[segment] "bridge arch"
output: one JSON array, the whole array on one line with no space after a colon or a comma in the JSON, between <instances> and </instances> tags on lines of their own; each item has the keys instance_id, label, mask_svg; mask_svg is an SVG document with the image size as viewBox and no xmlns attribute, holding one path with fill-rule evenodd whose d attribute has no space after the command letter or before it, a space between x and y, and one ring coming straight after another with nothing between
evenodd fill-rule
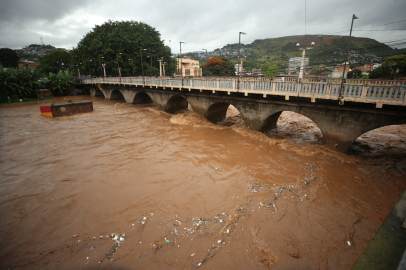
<instances>
[{"instance_id":1,"label":"bridge arch","mask_svg":"<svg viewBox=\"0 0 406 270\"><path fill-rule=\"evenodd\" d=\"M104 93L99 89L95 89L94 94L94 96L101 96L105 97Z\"/></svg>"},{"instance_id":2,"label":"bridge arch","mask_svg":"<svg viewBox=\"0 0 406 270\"><path fill-rule=\"evenodd\" d=\"M269 132L270 134L292 138L296 141L320 141L323 137L323 132L315 122L310 118L305 115L291 111L279 111L271 115L264 121L263 125L260 130L260 131L265 133Z\"/></svg>"},{"instance_id":3,"label":"bridge arch","mask_svg":"<svg viewBox=\"0 0 406 270\"><path fill-rule=\"evenodd\" d=\"M124 99L124 97L121 91L116 89L111 91L109 99L111 100L118 99Z\"/></svg>"},{"instance_id":4,"label":"bridge arch","mask_svg":"<svg viewBox=\"0 0 406 270\"><path fill-rule=\"evenodd\" d=\"M231 106L235 108L241 114L242 118L244 118L240 108L239 108L237 104L235 104L227 102L221 101L223 102L216 102L212 104L208 107L206 112L205 115L208 120L213 123L219 122L220 121L226 119L227 115L227 112Z\"/></svg>"},{"instance_id":5,"label":"bridge arch","mask_svg":"<svg viewBox=\"0 0 406 270\"><path fill-rule=\"evenodd\" d=\"M188 109L189 103L187 99L183 96L176 94L172 96L171 96L166 103L165 110L167 112L172 114L180 110L184 110Z\"/></svg>"},{"instance_id":6,"label":"bridge arch","mask_svg":"<svg viewBox=\"0 0 406 270\"><path fill-rule=\"evenodd\" d=\"M261 132L268 132L277 128L278 120L282 120L280 115L284 115L284 118L292 118L290 119L283 119L282 125L285 125L284 130L289 133L289 125L296 124L300 121L307 121L303 125L299 124L296 129L296 132L304 132L306 128L313 129L314 138L320 137L318 138L325 140L325 132L323 126L323 124L319 122L317 117L311 113L309 113L304 109L297 109L293 110L290 108L283 108L283 110L278 110L268 115L263 122L259 130ZM294 113L293 115L288 113ZM298 119L292 119L296 117ZM282 113L287 112L284 114Z\"/></svg>"},{"instance_id":7,"label":"bridge arch","mask_svg":"<svg viewBox=\"0 0 406 270\"><path fill-rule=\"evenodd\" d=\"M388 156L399 157L404 157L406 150L406 124L402 124L398 125L387 125L374 128L363 133L354 139L352 143L349 147L348 153L351 154L363 156L373 156L378 157L382 155Z\"/></svg>"},{"instance_id":8,"label":"bridge arch","mask_svg":"<svg viewBox=\"0 0 406 270\"><path fill-rule=\"evenodd\" d=\"M132 102L130 103L137 104L144 104L153 103L153 101L150 95L147 94L149 93L143 92L137 92L134 97Z\"/></svg>"}]
</instances>

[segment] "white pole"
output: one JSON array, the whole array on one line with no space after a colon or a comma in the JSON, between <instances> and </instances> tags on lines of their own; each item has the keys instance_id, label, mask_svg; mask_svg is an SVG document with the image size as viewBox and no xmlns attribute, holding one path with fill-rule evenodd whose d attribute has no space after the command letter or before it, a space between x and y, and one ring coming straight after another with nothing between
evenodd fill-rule
<instances>
[{"instance_id":1,"label":"white pole","mask_svg":"<svg viewBox=\"0 0 406 270\"><path fill-rule=\"evenodd\" d=\"M302 61L300 69L299 78L300 79L304 78L303 77L303 75L305 60L305 49L303 49Z\"/></svg>"}]
</instances>

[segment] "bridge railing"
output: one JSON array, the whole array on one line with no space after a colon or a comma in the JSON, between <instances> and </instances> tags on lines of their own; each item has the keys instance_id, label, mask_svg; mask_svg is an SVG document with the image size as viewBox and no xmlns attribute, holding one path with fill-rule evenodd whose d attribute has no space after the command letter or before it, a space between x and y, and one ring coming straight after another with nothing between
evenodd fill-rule
<instances>
[{"instance_id":1,"label":"bridge railing","mask_svg":"<svg viewBox=\"0 0 406 270\"><path fill-rule=\"evenodd\" d=\"M367 91L366 94L366 98L373 99L397 100L404 100L405 96L406 86L396 85L394 86L369 86Z\"/></svg>"},{"instance_id":2,"label":"bridge railing","mask_svg":"<svg viewBox=\"0 0 406 270\"><path fill-rule=\"evenodd\" d=\"M82 83L89 84L105 83L108 84L129 84L147 86L196 89L205 90L216 91L239 92L265 94L312 97L312 101L316 97L329 99L330 98L337 99L340 94L340 89L341 81L337 80L333 83L328 81L324 82L314 82L306 81L299 83L292 81L254 80L252 79L239 81L227 78L223 79L201 78L197 79L185 78L178 78L130 77L124 77L120 78L114 77L98 78L85 79ZM357 80L351 81L347 80L343 85L341 93L342 96L354 101L367 102L375 102L383 104L384 100L389 105L391 100L397 104L406 104L406 81L400 81L404 84L393 85L395 84L381 84L388 81L373 80L373 84L367 84L365 80Z\"/></svg>"}]
</instances>

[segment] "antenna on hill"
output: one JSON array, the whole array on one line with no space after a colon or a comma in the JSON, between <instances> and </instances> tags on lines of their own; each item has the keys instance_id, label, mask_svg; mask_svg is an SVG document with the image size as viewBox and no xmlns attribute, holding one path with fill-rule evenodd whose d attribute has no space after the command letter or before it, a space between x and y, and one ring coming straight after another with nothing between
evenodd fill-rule
<instances>
[{"instance_id":1,"label":"antenna on hill","mask_svg":"<svg viewBox=\"0 0 406 270\"><path fill-rule=\"evenodd\" d=\"M42 36L41 38L40 36L41 42L41 47L44 45L43 42Z\"/></svg>"}]
</instances>

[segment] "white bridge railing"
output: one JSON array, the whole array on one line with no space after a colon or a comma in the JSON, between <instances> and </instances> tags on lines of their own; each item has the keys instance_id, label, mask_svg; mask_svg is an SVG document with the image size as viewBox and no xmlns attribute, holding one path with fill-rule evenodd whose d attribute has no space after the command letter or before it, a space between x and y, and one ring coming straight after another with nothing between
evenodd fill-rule
<instances>
[{"instance_id":1,"label":"white bridge railing","mask_svg":"<svg viewBox=\"0 0 406 270\"><path fill-rule=\"evenodd\" d=\"M310 97L313 103L317 99L329 99L338 100L340 91L340 81L315 82L309 81L298 82L290 81L275 81L255 80L251 79L238 81L234 78L216 79L203 78L195 79L187 78L183 79L177 78L125 77L120 78L116 77L107 77L105 78L94 78L82 80L84 84L109 84L132 85L143 87L167 88L172 89L176 88L186 90L196 89L201 91L208 90L213 92L217 91L236 92L240 92L248 96L248 94L261 94L265 97L268 95L283 95L287 101L291 97ZM362 80L362 84L360 81L353 81L345 83L341 92L341 95L345 101L351 101L369 103L376 103L377 108L381 108L383 104L401 105L406 107L406 81L397 81L397 86L391 81L380 81L374 80L370 83L366 80Z\"/></svg>"}]
</instances>

